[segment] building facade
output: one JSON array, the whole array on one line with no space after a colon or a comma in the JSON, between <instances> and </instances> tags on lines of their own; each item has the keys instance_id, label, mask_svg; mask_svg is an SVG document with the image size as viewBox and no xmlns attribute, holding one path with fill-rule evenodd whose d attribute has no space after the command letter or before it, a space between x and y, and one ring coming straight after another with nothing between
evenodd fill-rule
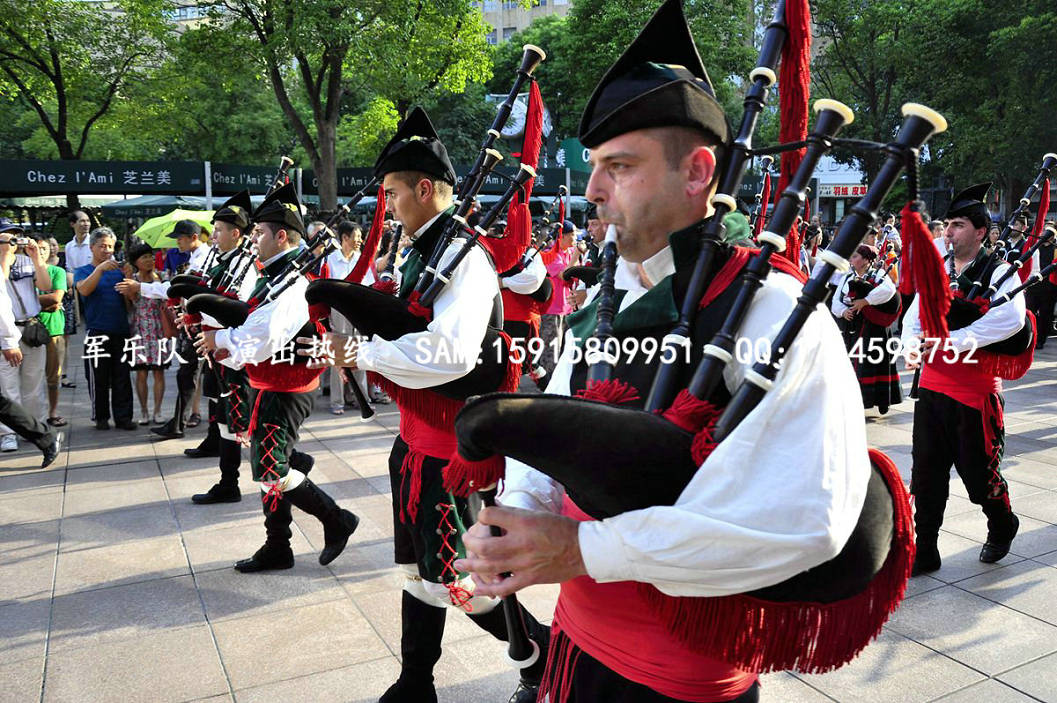
<instances>
[{"instance_id":1,"label":"building facade","mask_svg":"<svg viewBox=\"0 0 1057 703\"><path fill-rule=\"evenodd\" d=\"M517 0L483 0L472 3L481 9L484 18L493 28L487 36L488 42L494 45L509 39L518 32L526 28L537 18L553 14L564 15L568 13L572 0L532 0L532 7L527 9Z\"/></svg>"}]
</instances>

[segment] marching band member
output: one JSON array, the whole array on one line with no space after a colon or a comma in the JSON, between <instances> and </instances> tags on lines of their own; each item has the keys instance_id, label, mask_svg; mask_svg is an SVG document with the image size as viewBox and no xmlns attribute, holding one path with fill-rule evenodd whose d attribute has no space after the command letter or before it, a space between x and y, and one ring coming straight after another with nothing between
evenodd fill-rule
<instances>
[{"instance_id":1,"label":"marching band member","mask_svg":"<svg viewBox=\"0 0 1057 703\"><path fill-rule=\"evenodd\" d=\"M442 470L456 447L452 417L442 421L437 417L440 399L429 389L466 376L477 361L486 331L500 304L498 277L482 245L472 248L433 304L432 319L425 330L387 341L377 335L358 344L347 344L342 335L330 334L336 365L376 372L400 409L400 431L388 460L393 501L395 560L407 575L402 598L401 675L380 699L382 703L427 703L437 700L432 670L439 659L447 606L456 604L446 578L455 574L447 555L462 551L460 536L441 528L452 513L465 525L471 522L466 499L449 497L442 484ZM450 220L455 171L425 111L417 109L410 114L381 153L375 165L375 175L382 179L387 205L411 237L412 247L401 269L400 297L407 298L413 291L434 248ZM474 596L462 605L470 619L501 641L507 639L507 628L498 599ZM521 671L521 682L511 701L533 701L544 663L544 658ZM522 615L534 640L544 645L548 631L522 608ZM438 272L462 246L457 238L444 253ZM473 586L467 578L454 580L453 587Z\"/></svg>"},{"instance_id":2,"label":"marching band member","mask_svg":"<svg viewBox=\"0 0 1057 703\"><path fill-rule=\"evenodd\" d=\"M897 369L895 365L896 351L889 342L892 337L887 328L899 317L900 303L896 288L887 273L874 267L879 255L874 247L864 244L849 259L851 269L842 279L831 302L831 311L838 320L858 378L865 408L877 407L881 414L886 414L890 406L902 402L902 393Z\"/></svg>"},{"instance_id":3,"label":"marching band member","mask_svg":"<svg viewBox=\"0 0 1057 703\"><path fill-rule=\"evenodd\" d=\"M979 556L981 562L994 563L1006 556L1020 523L1011 509L1007 484L1000 471L1005 437L1001 378L985 369L973 356L984 346L1010 338L1025 326L1025 304L1023 294L1018 294L1007 304L992 308L966 327L951 330L949 340L937 348L937 340L924 340L919 397L914 410L911 492L914 496L917 549L913 575L935 572L942 566L937 541L949 492L950 468L953 463L966 488L970 500L981 507L988 520L988 536ZM988 257L982 243L991 221L984 199L991 183L971 187L955 195L946 215L947 224L945 236L953 255L948 260L950 282L961 292L970 291L977 280L986 286L1009 267L1003 263L988 267ZM903 345L906 350L921 337L917 299L904 319ZM1012 276L998 288L999 296L1015 288L1019 278ZM912 356L907 357L909 369L918 367Z\"/></svg>"},{"instance_id":4,"label":"marching band member","mask_svg":"<svg viewBox=\"0 0 1057 703\"><path fill-rule=\"evenodd\" d=\"M214 358L232 369L244 368L250 384L257 391L249 425L253 477L262 487L267 541L252 557L239 561L234 568L245 573L293 567L294 559L290 544L291 504L317 518L324 525L324 545L318 562L326 566L342 552L358 524L358 517L336 505L335 501L306 476L306 472L290 464L300 426L311 413L320 373L298 362L293 352L293 340L311 319L304 293L308 281L299 276L296 282L267 304L255 305L253 301L264 299L271 281L295 258L304 228L299 202L293 187L288 184L272 192L253 214L255 242L262 267L259 281L250 296L251 310L244 323L235 329L202 330L196 345L201 352L214 352Z\"/></svg>"},{"instance_id":5,"label":"marching band member","mask_svg":"<svg viewBox=\"0 0 1057 703\"><path fill-rule=\"evenodd\" d=\"M672 628L650 610L639 586L650 583L666 595L715 596L742 592L779 582L833 557L846 541L862 507L869 473L862 407L846 352L829 314L815 313L783 363L783 373L760 406L710 455L674 505L655 506L591 522L556 481L507 457L503 506L484 509L465 539L470 556L456 565L474 572L479 592L504 595L535 583L562 583L553 625L552 658L544 684L551 701L592 702L757 701L757 675L701 654L681 643ZM642 265L656 286L621 294L612 329L618 338L663 338L675 320L700 243L698 225L708 215L731 130L699 57L678 0L668 0L597 86L582 117L579 139L591 150L593 170L586 194L602 220L615 226L621 257ZM772 338L793 308L802 287L791 274L776 271L767 277L740 333L751 340ZM568 396L586 388L587 363L573 360L578 346L595 326L596 305L572 315L565 349L547 391ZM738 286L730 285L695 316L692 347L709 338L723 320ZM622 354L613 374L644 397L657 366ZM732 362L725 374L724 396L742 380L748 366ZM490 537L493 524L505 531L503 537Z\"/></svg>"}]
</instances>

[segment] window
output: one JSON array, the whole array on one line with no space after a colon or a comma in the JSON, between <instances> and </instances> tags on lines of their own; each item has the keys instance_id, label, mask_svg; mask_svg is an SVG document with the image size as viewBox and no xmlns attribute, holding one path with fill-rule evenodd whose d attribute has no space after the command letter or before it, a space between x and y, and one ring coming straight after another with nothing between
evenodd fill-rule
<instances>
[{"instance_id":1,"label":"window","mask_svg":"<svg viewBox=\"0 0 1057 703\"><path fill-rule=\"evenodd\" d=\"M518 9L519 5L519 0L503 0L503 8L508 10L513 9Z\"/></svg>"},{"instance_id":2,"label":"window","mask_svg":"<svg viewBox=\"0 0 1057 703\"><path fill-rule=\"evenodd\" d=\"M491 45L495 45L498 43L497 36L497 32L494 28L486 35L486 39L487 43Z\"/></svg>"},{"instance_id":3,"label":"window","mask_svg":"<svg viewBox=\"0 0 1057 703\"><path fill-rule=\"evenodd\" d=\"M503 40L505 41L510 39L517 31L517 27L504 27L503 32Z\"/></svg>"},{"instance_id":4,"label":"window","mask_svg":"<svg viewBox=\"0 0 1057 703\"><path fill-rule=\"evenodd\" d=\"M497 10L497 0L484 0L483 7L484 12L493 12Z\"/></svg>"}]
</instances>

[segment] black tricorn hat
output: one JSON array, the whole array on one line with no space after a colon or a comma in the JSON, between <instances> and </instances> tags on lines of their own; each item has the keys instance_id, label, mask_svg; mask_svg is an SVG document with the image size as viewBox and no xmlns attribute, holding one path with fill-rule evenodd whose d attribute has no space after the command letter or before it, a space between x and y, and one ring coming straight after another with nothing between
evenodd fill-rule
<instances>
[{"instance_id":1,"label":"black tricorn hat","mask_svg":"<svg viewBox=\"0 0 1057 703\"><path fill-rule=\"evenodd\" d=\"M292 183L287 183L268 195L251 217L254 222L263 223L276 223L305 235L305 228L302 217L300 203Z\"/></svg>"},{"instance_id":2,"label":"black tricorn hat","mask_svg":"<svg viewBox=\"0 0 1057 703\"><path fill-rule=\"evenodd\" d=\"M453 186L456 181L456 175L447 152L426 112L421 107L415 107L383 149L374 166L374 175L380 179L389 173L403 171L420 171L439 178Z\"/></svg>"},{"instance_id":3,"label":"black tricorn hat","mask_svg":"<svg viewBox=\"0 0 1057 703\"><path fill-rule=\"evenodd\" d=\"M730 129L724 111L716 100L713 88L690 32L680 0L666 0L631 44L601 79L585 108L579 128L579 140L589 149L624 133L645 128L680 126L697 129L710 134L724 144L729 141Z\"/></svg>"},{"instance_id":4,"label":"black tricorn hat","mask_svg":"<svg viewBox=\"0 0 1057 703\"><path fill-rule=\"evenodd\" d=\"M250 215L253 210L249 190L243 190L230 198L216 211L212 218L211 222L224 221L238 228L246 235L251 224Z\"/></svg>"},{"instance_id":5,"label":"black tricorn hat","mask_svg":"<svg viewBox=\"0 0 1057 703\"><path fill-rule=\"evenodd\" d=\"M973 185L961 191L954 196L946 214L946 219L957 217L964 217L977 221L983 218L990 219L989 212L984 199L992 185L991 181Z\"/></svg>"}]
</instances>

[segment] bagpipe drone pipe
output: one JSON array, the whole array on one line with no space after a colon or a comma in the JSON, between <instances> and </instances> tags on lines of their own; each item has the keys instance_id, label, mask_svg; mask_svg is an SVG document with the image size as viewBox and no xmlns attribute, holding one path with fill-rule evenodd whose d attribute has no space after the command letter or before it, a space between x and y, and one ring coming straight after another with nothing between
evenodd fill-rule
<instances>
[{"instance_id":1,"label":"bagpipe drone pipe","mask_svg":"<svg viewBox=\"0 0 1057 703\"><path fill-rule=\"evenodd\" d=\"M513 88L500 109L481 147L477 161L462 183L456 202L456 211L451 217L413 291L408 298L393 296L385 291L348 281L318 280L309 285L306 296L310 303L325 302L348 319L361 335L368 337L375 335L387 340L426 330L432 316L432 306L459 265L475 246L479 246L495 222L535 175L534 168L523 162L505 192L474 227L467 222L478 193L502 156L492 148L510 114L510 109L522 85L527 81L545 56L542 50L532 45L525 45L522 60ZM459 401L471 396L516 386L520 365L512 363L509 337L502 332L501 305L488 326L477 361L470 372L460 378L428 390L447 398ZM442 256L457 237L462 245L441 269Z\"/></svg>"},{"instance_id":2,"label":"bagpipe drone pipe","mask_svg":"<svg viewBox=\"0 0 1057 703\"><path fill-rule=\"evenodd\" d=\"M770 360L755 364L731 397L724 386L711 396L694 395L702 389L701 369L711 357L705 354L688 387L662 413L616 404L629 398L616 382L589 383L581 397L497 393L469 401L457 417L458 453L446 470L446 485L457 494L496 483L503 476L505 457L519 460L559 482L579 508L596 520L651 506L673 505L709 454L753 410L775 382L781 360L827 292L827 282L836 269L848 270L848 260L876 217L877 208L910 161L916 161L918 148L934 133L947 128L943 117L926 107L908 104L903 109L905 120L893 143L884 146L886 159L864 198L855 205L828 249L819 255L823 263L804 287L798 303L771 344ZM913 560L912 523L908 498L896 466L882 453L870 450L872 470L862 511L850 537L835 558L777 584L747 593L715 598L674 598L642 583L649 605L686 646L744 669L756 671L791 669L807 672L825 672L852 660L875 636L902 598ZM770 222L771 237L764 237L764 247L794 223L797 201L814 165L803 162ZM612 365L603 341L590 377L605 380ZM731 286L741 298L750 278L760 276L759 259L768 255L763 249L745 269L742 287ZM820 114L819 121L846 121L834 104ZM605 428L604 442L594 432L568 432L569 427ZM736 249L718 279L736 256L752 250ZM598 328L609 324L599 313ZM733 304L730 315L743 314ZM615 402L590 399L608 397Z\"/></svg>"},{"instance_id":3,"label":"bagpipe drone pipe","mask_svg":"<svg viewBox=\"0 0 1057 703\"><path fill-rule=\"evenodd\" d=\"M902 309L900 297L897 292L888 301L875 305L867 305L862 311L862 316L871 323L880 327L887 328L898 319ZM883 270L874 270L864 277L854 277L848 283L848 299L852 301L866 298L880 283L876 277L887 277L887 273Z\"/></svg>"}]
</instances>

